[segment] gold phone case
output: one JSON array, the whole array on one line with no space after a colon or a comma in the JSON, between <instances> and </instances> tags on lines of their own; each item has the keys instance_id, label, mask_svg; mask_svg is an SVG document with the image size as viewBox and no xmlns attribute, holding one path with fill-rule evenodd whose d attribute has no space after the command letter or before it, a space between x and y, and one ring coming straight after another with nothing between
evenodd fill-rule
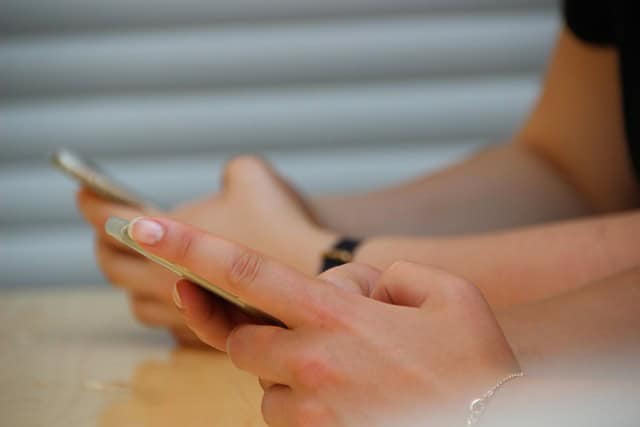
<instances>
[{"instance_id":1,"label":"gold phone case","mask_svg":"<svg viewBox=\"0 0 640 427\"><path fill-rule=\"evenodd\" d=\"M284 323L256 308L249 305L236 296L213 284L182 266L170 262L162 258L148 252L139 246L129 235L129 228L130 222L124 219L116 217L110 217L105 224L105 229L108 234L125 245L183 278L202 287L239 308L243 312L251 317L268 324L286 327Z\"/></svg>"},{"instance_id":2,"label":"gold phone case","mask_svg":"<svg viewBox=\"0 0 640 427\"><path fill-rule=\"evenodd\" d=\"M117 183L100 169L95 163L68 150L60 149L52 155L51 160L54 165L65 173L104 198L126 205L140 208L160 211L160 208L154 203L149 202L139 195L122 185Z\"/></svg>"}]
</instances>

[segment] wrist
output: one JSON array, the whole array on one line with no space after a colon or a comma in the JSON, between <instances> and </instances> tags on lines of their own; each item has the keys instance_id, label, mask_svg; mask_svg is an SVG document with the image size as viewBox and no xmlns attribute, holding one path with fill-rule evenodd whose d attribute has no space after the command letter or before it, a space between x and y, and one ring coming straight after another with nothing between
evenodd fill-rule
<instances>
[{"instance_id":1,"label":"wrist","mask_svg":"<svg viewBox=\"0 0 640 427\"><path fill-rule=\"evenodd\" d=\"M293 257L295 266L299 268L304 273L313 276L317 275L322 264L322 253L332 246L339 237L337 233L319 227L311 229L294 249Z\"/></svg>"},{"instance_id":2,"label":"wrist","mask_svg":"<svg viewBox=\"0 0 640 427\"><path fill-rule=\"evenodd\" d=\"M480 419L477 426L507 426L524 419L524 415L528 412L529 399L535 399L531 394L532 385L532 379L525 375L506 384L499 390L492 397Z\"/></svg>"},{"instance_id":3,"label":"wrist","mask_svg":"<svg viewBox=\"0 0 640 427\"><path fill-rule=\"evenodd\" d=\"M396 252L396 250L401 248L395 248L392 239L384 237L371 237L363 241L360 245L357 252L354 257L354 261L356 262L370 265L380 269L384 269L390 266L394 261L401 260L408 260L411 258L403 257L401 252Z\"/></svg>"},{"instance_id":4,"label":"wrist","mask_svg":"<svg viewBox=\"0 0 640 427\"><path fill-rule=\"evenodd\" d=\"M321 255L321 267L319 271L321 273L336 267L349 263L354 262L355 253L362 241L358 239L342 236L340 236L331 247L325 249Z\"/></svg>"},{"instance_id":5,"label":"wrist","mask_svg":"<svg viewBox=\"0 0 640 427\"><path fill-rule=\"evenodd\" d=\"M521 371L517 371L500 378L491 388L490 388L481 395L475 398L470 402L468 412L466 424L468 426L477 425L483 417L488 407L491 406L496 394L508 383L518 379L524 377L524 373Z\"/></svg>"}]
</instances>

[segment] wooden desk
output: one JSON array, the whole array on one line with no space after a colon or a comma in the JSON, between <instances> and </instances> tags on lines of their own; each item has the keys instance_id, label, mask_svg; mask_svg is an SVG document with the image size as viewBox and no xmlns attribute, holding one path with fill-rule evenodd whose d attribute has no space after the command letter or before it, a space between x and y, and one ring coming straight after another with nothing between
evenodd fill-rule
<instances>
[{"instance_id":1,"label":"wooden desk","mask_svg":"<svg viewBox=\"0 0 640 427\"><path fill-rule=\"evenodd\" d=\"M235 369L223 354L205 350L176 349L168 334L138 326L129 314L127 301L122 294L109 289L87 290L0 292L0 426L47 426L51 427L98 426L104 427L161 426L264 426L259 412L261 392L257 379Z\"/></svg>"}]
</instances>

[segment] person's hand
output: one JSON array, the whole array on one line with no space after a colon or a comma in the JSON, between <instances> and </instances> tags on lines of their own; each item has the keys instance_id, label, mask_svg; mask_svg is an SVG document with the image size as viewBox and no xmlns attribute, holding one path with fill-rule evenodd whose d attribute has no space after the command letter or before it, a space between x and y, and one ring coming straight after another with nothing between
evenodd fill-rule
<instances>
[{"instance_id":1,"label":"person's hand","mask_svg":"<svg viewBox=\"0 0 640 427\"><path fill-rule=\"evenodd\" d=\"M400 262L381 273L362 265L347 265L325 273L315 280L251 250L189 226L164 218L142 218L133 223L130 235L147 250L187 268L284 322L289 329L248 323L211 294L186 281L176 282L175 300L190 328L205 342L219 349L226 349L232 362L239 368L258 376L264 389L262 408L264 419L271 426L347 426L432 425L439 410L450 407L452 416L445 421L463 425L470 400L481 395L503 377L519 371L519 366L500 328L480 292L470 283L437 269Z\"/></svg>"},{"instance_id":2,"label":"person's hand","mask_svg":"<svg viewBox=\"0 0 640 427\"><path fill-rule=\"evenodd\" d=\"M314 222L300 196L262 160L251 157L241 157L231 160L224 172L221 193L177 207L167 215L262 251L304 272L313 273L319 267L320 252L331 244L333 236L319 228ZM129 219L142 215L141 211L105 200L84 188L78 194L78 205L86 220L94 227L96 234L96 254L99 267L110 282L126 290L129 294L133 313L142 322L148 325L169 328L180 342L194 345L197 341L186 326L171 300L171 289L175 280L175 275L123 246L104 233L104 223L108 217L114 215Z\"/></svg>"}]
</instances>

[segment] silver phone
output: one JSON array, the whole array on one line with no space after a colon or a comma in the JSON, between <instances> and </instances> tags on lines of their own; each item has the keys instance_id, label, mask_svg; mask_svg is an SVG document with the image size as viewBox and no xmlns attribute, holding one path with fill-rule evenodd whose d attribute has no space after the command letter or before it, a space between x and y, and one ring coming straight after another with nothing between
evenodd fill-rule
<instances>
[{"instance_id":1,"label":"silver phone","mask_svg":"<svg viewBox=\"0 0 640 427\"><path fill-rule=\"evenodd\" d=\"M156 255L150 253L138 245L130 236L129 231L130 221L116 217L110 217L105 224L105 229L108 234L123 244L181 277L203 288L239 308L242 312L255 319L268 324L285 327L284 323L270 315L248 304L235 295L213 284L182 266L170 262Z\"/></svg>"},{"instance_id":2,"label":"silver phone","mask_svg":"<svg viewBox=\"0 0 640 427\"><path fill-rule=\"evenodd\" d=\"M111 178L95 163L71 151L64 149L60 149L55 152L51 158L52 163L59 169L69 176L99 195L107 199L118 203L143 209L160 211L161 210L156 203L150 201Z\"/></svg>"}]
</instances>

